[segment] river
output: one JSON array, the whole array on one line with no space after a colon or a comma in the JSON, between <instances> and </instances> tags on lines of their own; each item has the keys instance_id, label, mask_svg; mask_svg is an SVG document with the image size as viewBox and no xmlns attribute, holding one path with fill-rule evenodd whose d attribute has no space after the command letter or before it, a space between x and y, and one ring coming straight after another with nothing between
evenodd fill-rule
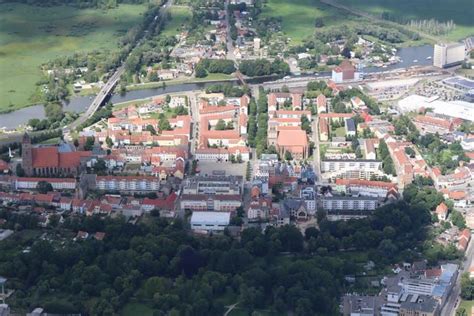
<instances>
[{"instance_id":1,"label":"river","mask_svg":"<svg viewBox=\"0 0 474 316\"><path fill-rule=\"evenodd\" d=\"M414 47L402 48L397 51L397 56L401 58L401 63L393 64L385 68L375 67L368 67L363 70L366 73L382 71L386 71L414 66L423 66L432 65L432 60L426 58L433 55L433 46L428 45ZM118 103L147 98L158 95L184 91L200 90L208 86L220 82L213 82L211 83L187 83L183 84L169 85L164 88L151 88L147 89L130 91L124 94L114 94L110 99L112 103ZM0 128L12 129L20 125L24 125L32 118L37 118L41 119L45 118L44 106L40 105L36 105L4 114L0 114ZM63 107L64 111L79 112L83 112L89 105L92 102L93 96L80 96L72 98L70 101L64 103ZM269 78L249 80L249 83L260 83L275 80L274 76ZM322 73L318 76L327 76L327 73Z\"/></svg>"}]
</instances>

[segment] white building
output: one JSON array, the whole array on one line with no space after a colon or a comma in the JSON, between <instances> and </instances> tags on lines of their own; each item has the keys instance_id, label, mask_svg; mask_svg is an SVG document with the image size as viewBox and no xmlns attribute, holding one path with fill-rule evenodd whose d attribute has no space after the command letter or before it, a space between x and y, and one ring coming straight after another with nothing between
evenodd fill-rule
<instances>
[{"instance_id":1,"label":"white building","mask_svg":"<svg viewBox=\"0 0 474 316\"><path fill-rule=\"evenodd\" d=\"M160 186L160 182L159 178L155 177L147 176L96 176L96 188L100 190L113 191L155 191L159 190Z\"/></svg>"},{"instance_id":2,"label":"white building","mask_svg":"<svg viewBox=\"0 0 474 316\"><path fill-rule=\"evenodd\" d=\"M194 194L182 194L180 201L180 207L182 210L205 211L234 211L242 205L241 196L239 195L216 195Z\"/></svg>"},{"instance_id":3,"label":"white building","mask_svg":"<svg viewBox=\"0 0 474 316\"><path fill-rule=\"evenodd\" d=\"M474 103L471 103L463 101L440 101L438 96L430 97L426 97L418 95L411 95L399 101L397 106L399 110L403 113L414 111L418 111L422 108L426 109L431 108L435 114L449 116L449 117L460 118L465 120L474 121Z\"/></svg>"},{"instance_id":4,"label":"white building","mask_svg":"<svg viewBox=\"0 0 474 316\"><path fill-rule=\"evenodd\" d=\"M372 197L360 197L338 196L334 196L330 197L326 197L322 198L322 205L324 209L329 211L334 210L349 210L353 211L374 210L376 209L379 203L379 199Z\"/></svg>"},{"instance_id":5,"label":"white building","mask_svg":"<svg viewBox=\"0 0 474 316\"><path fill-rule=\"evenodd\" d=\"M54 190L75 190L76 186L76 180L72 178L17 178L14 183L15 190L28 189L36 189L39 181L43 181L47 182L51 184Z\"/></svg>"},{"instance_id":6,"label":"white building","mask_svg":"<svg viewBox=\"0 0 474 316\"><path fill-rule=\"evenodd\" d=\"M354 159L326 159L321 161L321 170L323 173L323 178L326 179L347 178L358 179L369 179L373 176L383 176L383 172L381 171L382 161L378 160Z\"/></svg>"},{"instance_id":7,"label":"white building","mask_svg":"<svg viewBox=\"0 0 474 316\"><path fill-rule=\"evenodd\" d=\"M465 57L465 45L462 43L453 43L451 44L435 44L434 49L433 66L441 68L445 68L460 64L461 64Z\"/></svg>"},{"instance_id":8,"label":"white building","mask_svg":"<svg viewBox=\"0 0 474 316\"><path fill-rule=\"evenodd\" d=\"M229 225L230 221L230 217L231 213L229 212L206 212L208 211L203 212L199 211L200 212L193 212L191 219L191 226L192 230L197 231L222 231Z\"/></svg>"}]
</instances>

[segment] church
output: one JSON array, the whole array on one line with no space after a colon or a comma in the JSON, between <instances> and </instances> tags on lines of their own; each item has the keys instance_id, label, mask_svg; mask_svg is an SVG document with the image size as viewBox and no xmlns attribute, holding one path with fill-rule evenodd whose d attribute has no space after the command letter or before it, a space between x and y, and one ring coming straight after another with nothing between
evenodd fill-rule
<instances>
[{"instance_id":1,"label":"church","mask_svg":"<svg viewBox=\"0 0 474 316\"><path fill-rule=\"evenodd\" d=\"M88 159L91 155L91 151L74 151L68 146L57 146L33 147L29 135L25 133L22 140L22 166L27 176L61 177L72 176L78 176L80 172L81 161Z\"/></svg>"}]
</instances>

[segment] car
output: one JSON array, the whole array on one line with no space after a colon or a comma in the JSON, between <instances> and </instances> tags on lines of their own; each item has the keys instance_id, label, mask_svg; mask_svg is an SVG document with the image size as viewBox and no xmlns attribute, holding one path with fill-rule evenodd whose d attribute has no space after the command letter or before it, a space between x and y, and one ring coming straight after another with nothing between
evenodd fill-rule
<instances>
[{"instance_id":1,"label":"car","mask_svg":"<svg viewBox=\"0 0 474 316\"><path fill-rule=\"evenodd\" d=\"M291 76L286 76L282 78L285 80L291 79Z\"/></svg>"}]
</instances>

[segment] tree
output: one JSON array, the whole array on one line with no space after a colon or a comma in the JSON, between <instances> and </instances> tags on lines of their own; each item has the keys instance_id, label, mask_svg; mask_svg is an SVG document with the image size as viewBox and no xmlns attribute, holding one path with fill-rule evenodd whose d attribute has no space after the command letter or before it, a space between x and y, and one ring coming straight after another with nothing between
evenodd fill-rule
<instances>
[{"instance_id":1,"label":"tree","mask_svg":"<svg viewBox=\"0 0 474 316\"><path fill-rule=\"evenodd\" d=\"M163 115L161 115L160 118L158 126L159 130L162 131L172 130L172 128L170 124L168 119Z\"/></svg>"},{"instance_id":2,"label":"tree","mask_svg":"<svg viewBox=\"0 0 474 316\"><path fill-rule=\"evenodd\" d=\"M152 135L156 135L157 133L155 129L152 125L147 125L146 127L146 131L150 132Z\"/></svg>"},{"instance_id":3,"label":"tree","mask_svg":"<svg viewBox=\"0 0 474 316\"><path fill-rule=\"evenodd\" d=\"M323 18L319 17L315 19L315 27L318 28L322 28L324 26L324 22Z\"/></svg>"},{"instance_id":4,"label":"tree","mask_svg":"<svg viewBox=\"0 0 474 316\"><path fill-rule=\"evenodd\" d=\"M289 161L293 160L292 154L288 151L285 151L285 160Z\"/></svg>"},{"instance_id":5,"label":"tree","mask_svg":"<svg viewBox=\"0 0 474 316\"><path fill-rule=\"evenodd\" d=\"M19 177L23 177L25 176L25 172L24 169L23 169L21 164L17 164L16 169L16 175Z\"/></svg>"},{"instance_id":6,"label":"tree","mask_svg":"<svg viewBox=\"0 0 474 316\"><path fill-rule=\"evenodd\" d=\"M50 183L46 181L39 181L36 188L41 194L45 194L49 192L53 191L53 187L52 187L51 183Z\"/></svg>"},{"instance_id":7,"label":"tree","mask_svg":"<svg viewBox=\"0 0 474 316\"><path fill-rule=\"evenodd\" d=\"M223 119L219 119L215 126L215 130L225 130L226 128L226 124L224 120Z\"/></svg>"},{"instance_id":8,"label":"tree","mask_svg":"<svg viewBox=\"0 0 474 316\"><path fill-rule=\"evenodd\" d=\"M306 131L307 134L311 134L312 132L311 122L309 120L306 115L302 115L301 118L301 126L302 130Z\"/></svg>"},{"instance_id":9,"label":"tree","mask_svg":"<svg viewBox=\"0 0 474 316\"><path fill-rule=\"evenodd\" d=\"M207 72L203 65L199 63L196 65L195 72L195 76L198 78L203 78L207 76Z\"/></svg>"},{"instance_id":10,"label":"tree","mask_svg":"<svg viewBox=\"0 0 474 316\"><path fill-rule=\"evenodd\" d=\"M349 47L345 46L342 51L341 54L344 57L349 59L350 57L351 59L351 51Z\"/></svg>"},{"instance_id":11,"label":"tree","mask_svg":"<svg viewBox=\"0 0 474 316\"><path fill-rule=\"evenodd\" d=\"M463 216L459 211L453 210L451 212L450 219L452 223L460 229L462 229L466 228L466 222Z\"/></svg>"},{"instance_id":12,"label":"tree","mask_svg":"<svg viewBox=\"0 0 474 316\"><path fill-rule=\"evenodd\" d=\"M93 146L94 146L95 138L92 136L86 138L86 141L84 145L84 150L88 151L92 150Z\"/></svg>"},{"instance_id":13,"label":"tree","mask_svg":"<svg viewBox=\"0 0 474 316\"><path fill-rule=\"evenodd\" d=\"M112 148L113 147L113 143L112 139L108 136L106 138L106 143L109 148Z\"/></svg>"}]
</instances>

